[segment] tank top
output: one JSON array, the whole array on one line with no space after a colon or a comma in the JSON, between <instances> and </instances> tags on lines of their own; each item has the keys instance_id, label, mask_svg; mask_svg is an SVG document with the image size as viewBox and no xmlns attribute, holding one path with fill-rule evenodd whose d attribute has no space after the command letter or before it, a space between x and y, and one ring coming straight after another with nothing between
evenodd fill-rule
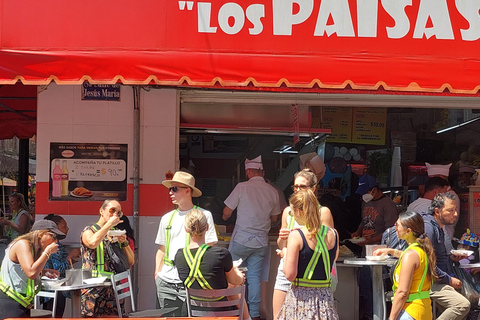
<instances>
[{"instance_id":1,"label":"tank top","mask_svg":"<svg viewBox=\"0 0 480 320\"><path fill-rule=\"evenodd\" d=\"M431 298L425 299L417 299L410 302L406 302L404 306L405 311L411 316L415 319L428 320L432 320ZM427 256L424 250L419 246L411 246L406 250L413 250L417 252L420 258L420 263L419 267L415 270L413 275L409 293L410 294L416 293L420 284L425 268L427 260ZM394 285L395 289L398 287L398 283L402 260L400 260L397 267L395 269L393 277ZM420 291L426 291L430 290L431 286L431 278L428 272L422 287Z\"/></svg>"},{"instance_id":2,"label":"tank top","mask_svg":"<svg viewBox=\"0 0 480 320\"><path fill-rule=\"evenodd\" d=\"M0 272L2 281L15 291L24 295L27 293L27 288L28 278L19 263L14 263L9 257L9 253L10 249L13 244L5 250L5 256L2 263Z\"/></svg>"},{"instance_id":3,"label":"tank top","mask_svg":"<svg viewBox=\"0 0 480 320\"><path fill-rule=\"evenodd\" d=\"M302 247L299 253L298 264L298 268L297 275L302 275L304 274L308 264L309 264L310 260L314 253L314 250L309 247L308 243L304 234L302 230L298 229L297 230L300 234L302 238ZM315 268L313 273L312 280L323 280L327 279L327 275L325 273L325 266L322 259L319 260ZM332 262L331 265L333 265L333 261L335 260L335 256L337 247L337 243L335 240L335 245L332 249L328 250L330 261ZM337 236L335 232L336 238Z\"/></svg>"}]
</instances>

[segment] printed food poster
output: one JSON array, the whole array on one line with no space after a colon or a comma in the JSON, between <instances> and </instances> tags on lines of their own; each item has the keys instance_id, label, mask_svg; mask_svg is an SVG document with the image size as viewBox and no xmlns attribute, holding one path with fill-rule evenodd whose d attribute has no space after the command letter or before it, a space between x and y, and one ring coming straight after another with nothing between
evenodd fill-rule
<instances>
[{"instance_id":1,"label":"printed food poster","mask_svg":"<svg viewBox=\"0 0 480 320\"><path fill-rule=\"evenodd\" d=\"M127 144L76 143L50 143L50 163L49 196L49 201L102 201L106 199L115 199L119 201L126 201L127 175Z\"/></svg>"}]
</instances>

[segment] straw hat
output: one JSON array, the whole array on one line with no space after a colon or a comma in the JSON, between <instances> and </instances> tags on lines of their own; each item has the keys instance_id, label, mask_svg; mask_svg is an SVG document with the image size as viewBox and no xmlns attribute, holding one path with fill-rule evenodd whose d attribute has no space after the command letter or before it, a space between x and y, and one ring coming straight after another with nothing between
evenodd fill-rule
<instances>
[{"instance_id":1,"label":"straw hat","mask_svg":"<svg viewBox=\"0 0 480 320\"><path fill-rule=\"evenodd\" d=\"M190 174L186 172L181 171L177 171L174 175L172 179L173 180L165 180L161 183L166 187L168 188L172 187L172 182L175 182L180 183L189 187L193 190L192 195L192 197L199 197L203 194L202 193L199 189L195 187L195 178Z\"/></svg>"}]
</instances>

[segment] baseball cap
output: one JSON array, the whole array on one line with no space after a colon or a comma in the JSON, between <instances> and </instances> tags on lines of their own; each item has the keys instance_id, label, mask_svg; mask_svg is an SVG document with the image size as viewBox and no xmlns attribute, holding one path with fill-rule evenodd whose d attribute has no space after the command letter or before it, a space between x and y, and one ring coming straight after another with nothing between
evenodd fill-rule
<instances>
[{"instance_id":1,"label":"baseball cap","mask_svg":"<svg viewBox=\"0 0 480 320\"><path fill-rule=\"evenodd\" d=\"M32 227L32 231L41 230L45 230L45 229L55 233L56 234L58 239L61 240L65 238L66 234L60 231L58 228L56 223L50 220L39 220L34 223Z\"/></svg>"},{"instance_id":2,"label":"baseball cap","mask_svg":"<svg viewBox=\"0 0 480 320\"><path fill-rule=\"evenodd\" d=\"M374 187L378 186L378 182L376 178L370 175L363 175L359 180L358 187L355 193L361 195L365 194Z\"/></svg>"}]
</instances>

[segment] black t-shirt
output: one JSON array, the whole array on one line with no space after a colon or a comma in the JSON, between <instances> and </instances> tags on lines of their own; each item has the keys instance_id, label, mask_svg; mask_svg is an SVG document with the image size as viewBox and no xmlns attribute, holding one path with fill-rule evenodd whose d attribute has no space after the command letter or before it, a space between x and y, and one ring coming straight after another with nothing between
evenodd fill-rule
<instances>
[{"instance_id":1,"label":"black t-shirt","mask_svg":"<svg viewBox=\"0 0 480 320\"><path fill-rule=\"evenodd\" d=\"M202 273L204 278L213 289L224 289L228 287L228 283L225 274L231 270L233 266L232 258L230 253L226 248L220 247L209 247L205 253L200 264L200 270ZM184 282L189 275L190 269L184 256L183 249L179 249L176 254L174 262L179 274L180 279ZM198 282L194 281L191 287L193 289L202 289ZM193 257L197 252L198 248L194 249L190 249Z\"/></svg>"}]
</instances>

